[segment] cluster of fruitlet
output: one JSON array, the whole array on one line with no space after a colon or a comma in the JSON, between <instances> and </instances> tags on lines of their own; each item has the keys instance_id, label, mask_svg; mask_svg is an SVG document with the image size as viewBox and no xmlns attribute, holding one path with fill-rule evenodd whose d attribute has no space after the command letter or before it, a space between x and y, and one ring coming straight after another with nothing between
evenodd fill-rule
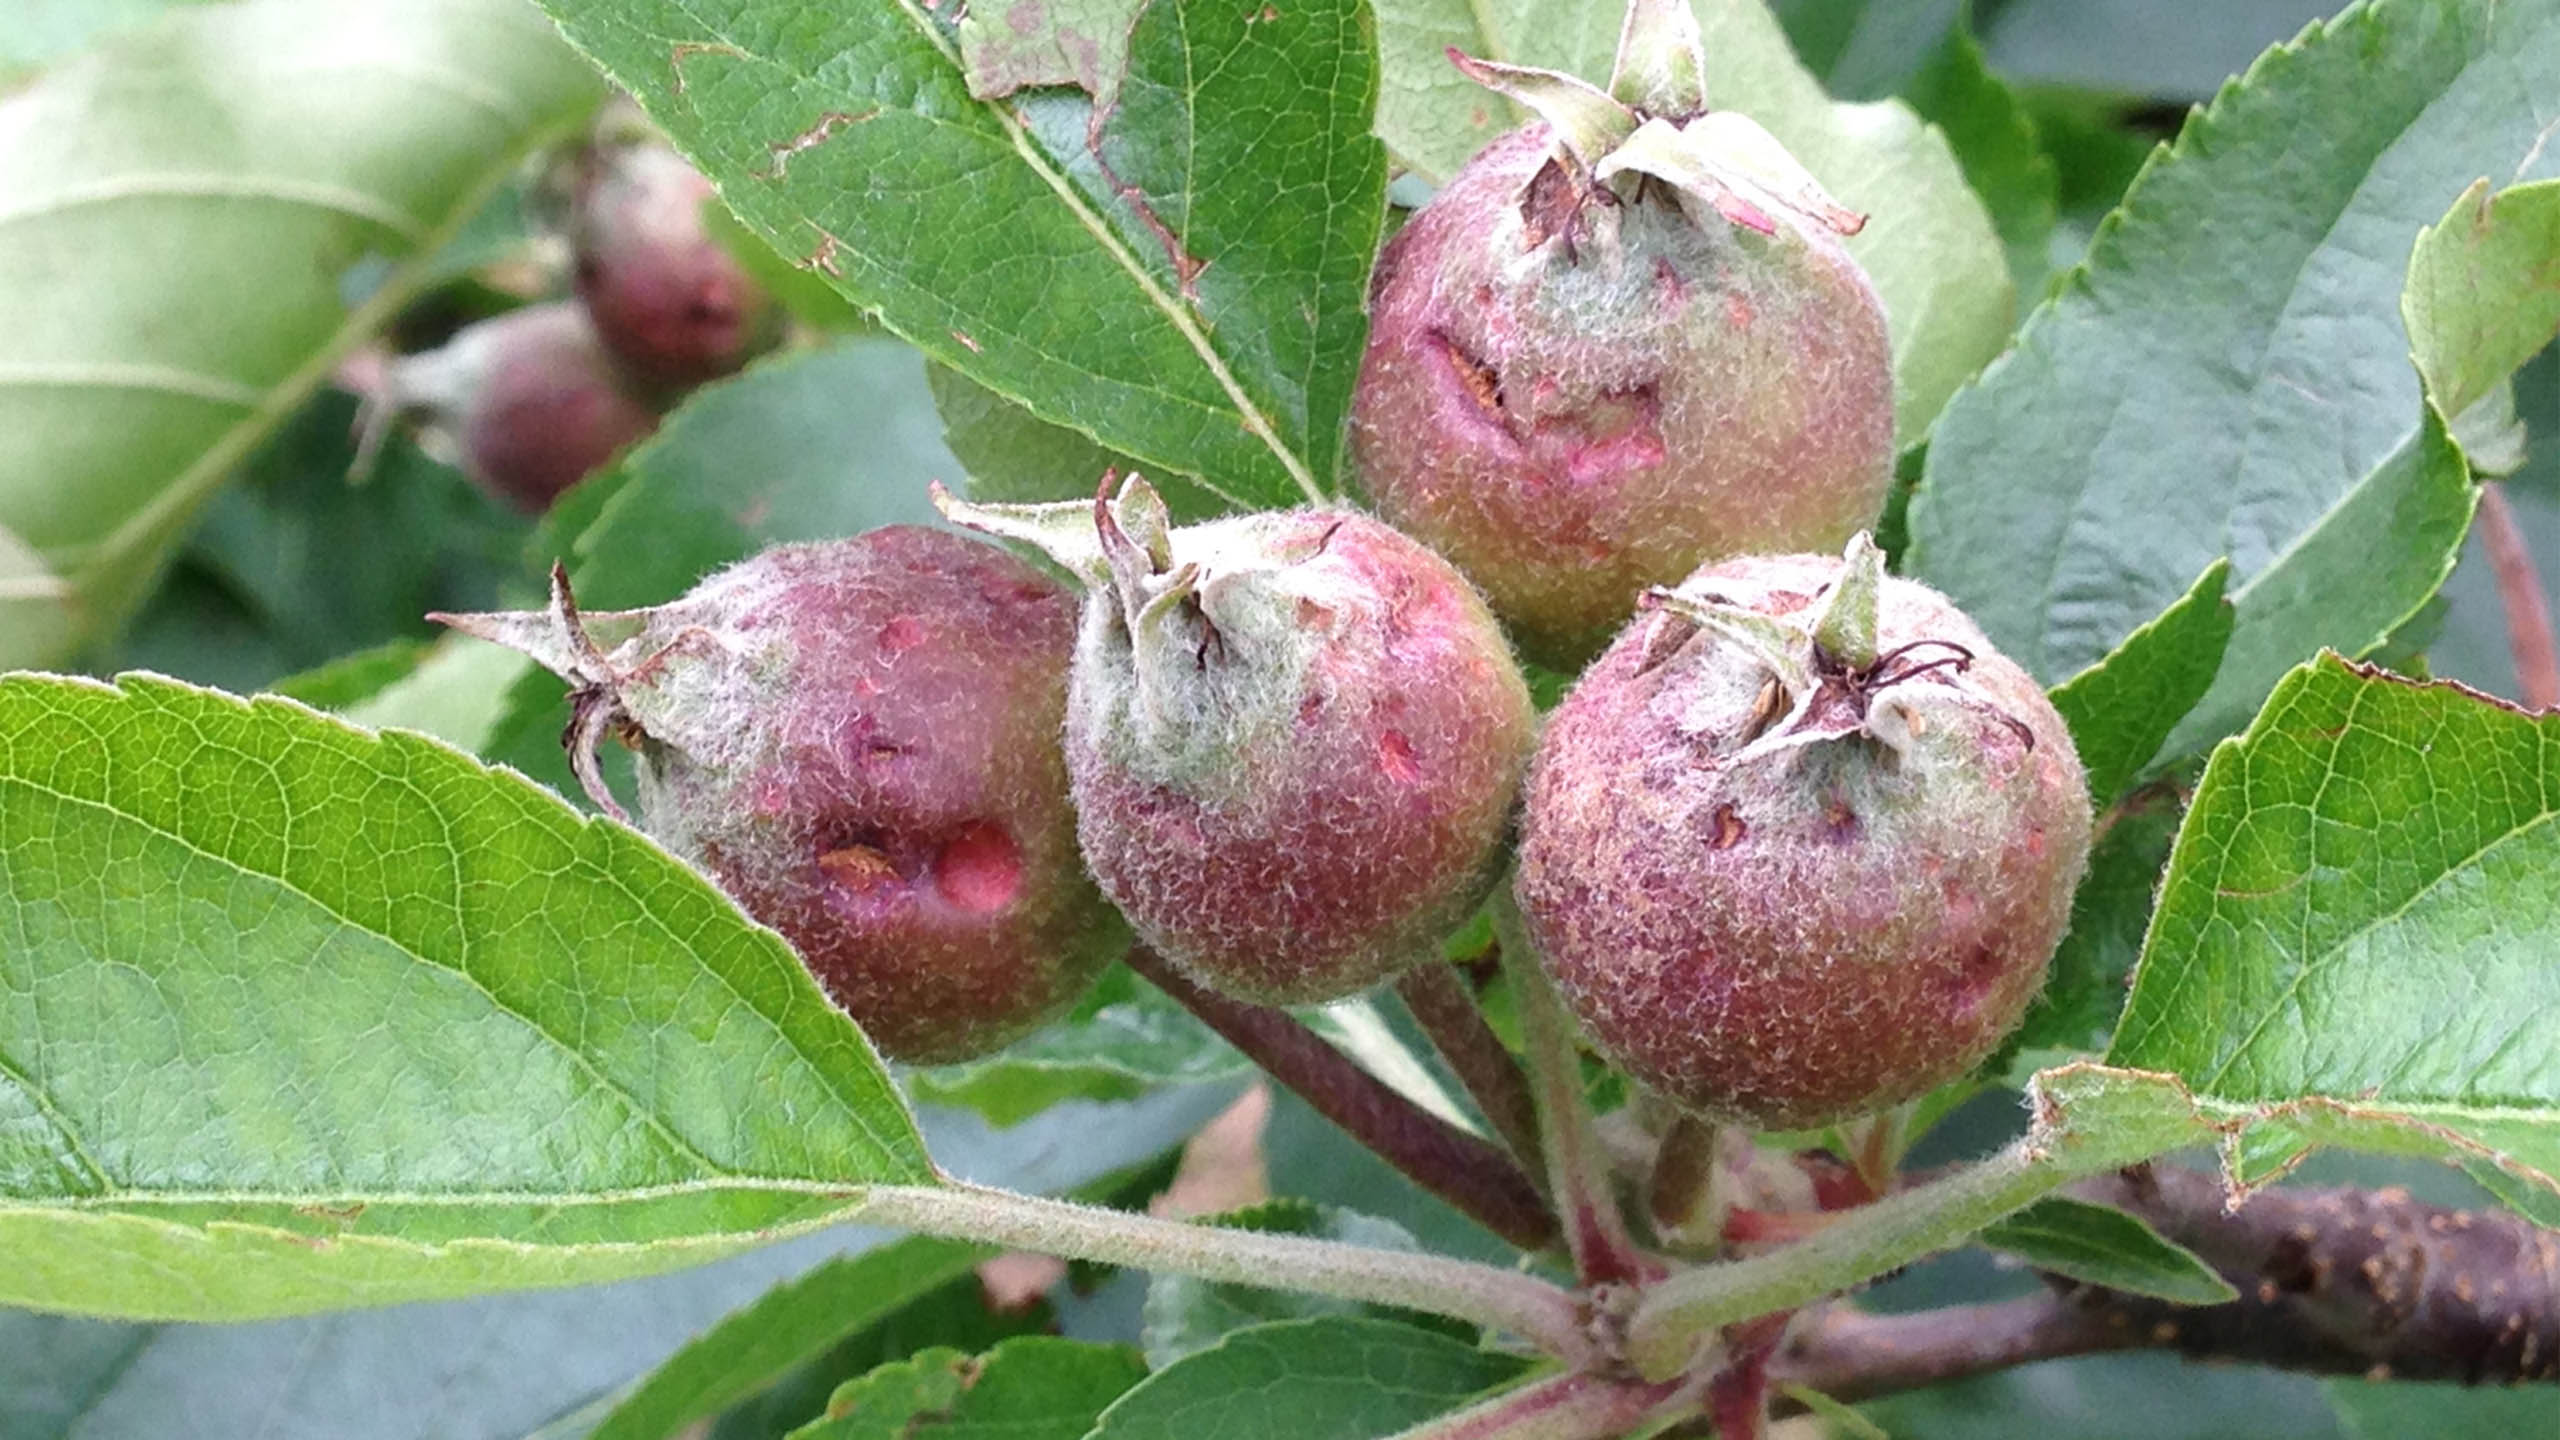
<instances>
[{"instance_id":1,"label":"cluster of fruitlet","mask_svg":"<svg viewBox=\"0 0 2560 1440\"><path fill-rule=\"evenodd\" d=\"M1696 1114L1767 1128L1826 1124L1901 1102L1977 1063L2019 1020L2059 939L2090 842L2091 810L2070 736L2038 687L1938 594L1893 576L1868 538L1892 471L1892 385L1882 309L1839 237L1858 225L1749 120L1705 109L1690 48L1624 55L1613 93L1548 73L1468 63L1469 71L1548 117L1491 145L1388 245L1352 422L1354 466L1377 513L1322 507L1175 526L1155 490L1133 476L1086 502L942 506L959 524L1036 548L1085 586L1080 621L1066 592L983 540L913 528L767 552L656 611L580 617L563 588L547 615L466 617L468 628L530 651L577 684L573 746L594 790L593 746L616 735L640 751L640 821L796 943L827 988L893 1057L943 1061L996 1048L1066 1008L1129 934L1204 988L1266 1006L1342 999L1425 963L1511 869L1529 940L1593 1045L1637 1080ZM1616 633L1542 729L1511 645L1575 664Z\"/></svg>"},{"instance_id":2,"label":"cluster of fruitlet","mask_svg":"<svg viewBox=\"0 0 2560 1440\"><path fill-rule=\"evenodd\" d=\"M705 207L714 202L711 183L654 135L616 134L590 140L562 167L568 193L564 230L572 256L574 297L537 303L467 326L437 350L395 359L384 370L378 402L386 413L420 418L437 447L484 490L524 512L541 513L566 489L654 429L662 412L694 387L738 369L778 336L779 310L705 226Z\"/></svg>"}]
</instances>

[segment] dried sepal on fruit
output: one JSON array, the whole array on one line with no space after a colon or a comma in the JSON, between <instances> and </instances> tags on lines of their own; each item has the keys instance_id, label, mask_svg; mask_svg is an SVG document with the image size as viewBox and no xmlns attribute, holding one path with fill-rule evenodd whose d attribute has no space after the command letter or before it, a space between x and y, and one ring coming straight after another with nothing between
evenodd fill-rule
<instances>
[{"instance_id":1,"label":"dried sepal on fruit","mask_svg":"<svg viewBox=\"0 0 2560 1440\"><path fill-rule=\"evenodd\" d=\"M1640 1L1631 7L1611 91L1559 73L1453 57L1465 72L1542 117L1486 147L1388 243L1372 281L1372 331L1353 405L1352 467L1383 517L1446 555L1479 584L1531 656L1578 666L1625 620L1641 591L1726 555L1836 548L1880 513L1894 461L1891 353L1882 306L1863 271L1838 242L1864 219L1832 199L1772 136L1741 113L1707 109L1695 20L1686 6Z\"/></svg>"},{"instance_id":2,"label":"dried sepal on fruit","mask_svg":"<svg viewBox=\"0 0 2560 1440\"><path fill-rule=\"evenodd\" d=\"M1345 510L1317 509L1243 515L1175 529L1154 489L1136 476L1088 504L944 507L959 522L1037 544L1089 584L1068 709L1067 742L1083 849L1093 873L1147 942L1208 987L1263 1004L1313 1003L1352 994L1425 959L1489 888L1535 725L1529 695L1499 630L1466 580L1431 551L1376 520Z\"/></svg>"},{"instance_id":3,"label":"dried sepal on fruit","mask_svg":"<svg viewBox=\"0 0 2560 1440\"><path fill-rule=\"evenodd\" d=\"M749 913L789 938L820 982L890 1057L923 1064L960 1060L991 1051L1064 1011L1127 943L1127 931L1080 866L1060 738L1077 609L1067 590L997 547L945 531L899 525L833 543L779 546L712 576L680 600L648 610L581 614L560 574L548 612L440 617L463 631L522 650L573 684L566 744L588 793L618 814L595 757L610 736L637 748L639 824L673 851L699 865Z\"/></svg>"},{"instance_id":4,"label":"dried sepal on fruit","mask_svg":"<svg viewBox=\"0 0 2560 1440\"><path fill-rule=\"evenodd\" d=\"M2070 735L2039 687L1934 590L1883 574L1881 554L1861 535L1841 559L1802 555L1729 560L1659 592L1552 715L1528 785L1517 892L1527 925L1560 991L1599 1048L1629 1073L1698 1113L1765 1128L1802 1128L1879 1110L1954 1078L1989 1052L2020 1020L2063 933L2090 843L2091 804Z\"/></svg>"}]
</instances>

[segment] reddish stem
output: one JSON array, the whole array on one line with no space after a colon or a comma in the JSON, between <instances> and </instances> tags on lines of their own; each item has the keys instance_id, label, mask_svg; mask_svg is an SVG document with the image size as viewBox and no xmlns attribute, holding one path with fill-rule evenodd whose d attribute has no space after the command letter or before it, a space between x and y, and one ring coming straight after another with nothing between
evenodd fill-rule
<instances>
[{"instance_id":1,"label":"reddish stem","mask_svg":"<svg viewBox=\"0 0 2560 1440\"><path fill-rule=\"evenodd\" d=\"M1398 995L1498 1135L1525 1165L1534 1165L1540 1156L1535 1100L1528 1081L1513 1054L1486 1022L1472 992L1450 965L1428 961L1397 982Z\"/></svg>"},{"instance_id":2,"label":"reddish stem","mask_svg":"<svg viewBox=\"0 0 2560 1440\"><path fill-rule=\"evenodd\" d=\"M1127 958L1132 969L1180 1003L1279 1082L1420 1185L1518 1247L1534 1251L1554 1245L1559 1233L1558 1220L1527 1173L1502 1149L1426 1111L1348 1058L1284 1011L1232 999L1199 986L1145 946L1135 946Z\"/></svg>"},{"instance_id":3,"label":"reddish stem","mask_svg":"<svg viewBox=\"0 0 2560 1440\"><path fill-rule=\"evenodd\" d=\"M1547 1190L1566 1219L1565 1234L1578 1277L1586 1285L1637 1283L1657 1277L1661 1268L1636 1249L1614 1187L1614 1169L1584 1093L1580 1051L1571 1024L1504 890L1495 901L1496 929L1524 1037L1548 1179Z\"/></svg>"},{"instance_id":4,"label":"reddish stem","mask_svg":"<svg viewBox=\"0 0 2560 1440\"><path fill-rule=\"evenodd\" d=\"M2542 711L2560 707L2560 639L2555 639L2551 610L2533 557L2500 484L2481 485L2478 511L2486 549L2503 607L2522 702Z\"/></svg>"}]
</instances>

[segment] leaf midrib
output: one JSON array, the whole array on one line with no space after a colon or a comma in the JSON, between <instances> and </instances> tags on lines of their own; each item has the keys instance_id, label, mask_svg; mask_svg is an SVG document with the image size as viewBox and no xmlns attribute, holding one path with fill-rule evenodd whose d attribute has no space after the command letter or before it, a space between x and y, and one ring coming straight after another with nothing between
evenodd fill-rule
<instances>
[{"instance_id":1,"label":"leaf midrib","mask_svg":"<svg viewBox=\"0 0 2560 1440\"><path fill-rule=\"evenodd\" d=\"M1287 445L1188 311L1159 285L1103 217L1092 209L1067 177L1052 165L1013 112L995 103L972 98L970 102L992 119L1028 170L1056 194L1069 213L1189 345L1250 432L1270 450L1310 505L1325 505L1329 499L1302 458ZM697 10L690 0L670 0L676 10L728 48L785 73L806 87L819 84L812 74L769 53L747 47ZM908 0L894 0L900 14L956 73L963 69L959 55L935 25ZM948 123L910 109L909 113L936 123Z\"/></svg>"}]
</instances>

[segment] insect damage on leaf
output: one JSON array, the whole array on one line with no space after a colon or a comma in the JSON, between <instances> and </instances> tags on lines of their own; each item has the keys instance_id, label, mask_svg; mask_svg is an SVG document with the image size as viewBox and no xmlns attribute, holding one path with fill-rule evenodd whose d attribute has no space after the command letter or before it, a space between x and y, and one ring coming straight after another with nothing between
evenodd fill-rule
<instances>
[{"instance_id":1,"label":"insect damage on leaf","mask_svg":"<svg viewBox=\"0 0 2560 1440\"><path fill-rule=\"evenodd\" d=\"M997 99L1028 87L1072 85L1092 95L1098 115L1112 108L1127 65L1130 32L1146 0L977 0L957 28L970 94L981 100Z\"/></svg>"}]
</instances>

